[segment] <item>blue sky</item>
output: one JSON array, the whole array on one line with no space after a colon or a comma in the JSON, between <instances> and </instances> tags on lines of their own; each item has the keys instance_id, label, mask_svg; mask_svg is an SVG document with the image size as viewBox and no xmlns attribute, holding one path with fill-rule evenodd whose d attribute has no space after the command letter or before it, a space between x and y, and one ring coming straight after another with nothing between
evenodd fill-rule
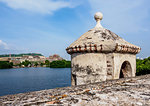
<instances>
[{"instance_id":1,"label":"blue sky","mask_svg":"<svg viewBox=\"0 0 150 106\"><path fill-rule=\"evenodd\" d=\"M41 53L46 56L54 54L58 54L66 59L70 59L70 55L67 54L65 50L67 47L84 33L95 26L96 23L93 17L95 12L99 11L103 13L103 17L102 24L103 27L109 29L123 38L127 41L139 46L143 49L141 51L137 56L143 58L150 56L150 20L150 5L149 7L150 1L148 0L79 0L21 0L0 0L0 54L11 53L29 53L27 52Z\"/></svg>"}]
</instances>

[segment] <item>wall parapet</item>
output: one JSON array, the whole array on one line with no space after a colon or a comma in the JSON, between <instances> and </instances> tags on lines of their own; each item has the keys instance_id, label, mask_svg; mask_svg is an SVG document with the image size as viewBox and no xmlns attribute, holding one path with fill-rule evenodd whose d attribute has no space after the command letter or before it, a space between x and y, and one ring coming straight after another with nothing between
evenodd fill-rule
<instances>
[{"instance_id":1,"label":"wall parapet","mask_svg":"<svg viewBox=\"0 0 150 106\"><path fill-rule=\"evenodd\" d=\"M38 91L26 93L22 93L14 95L10 95L2 96L0 98L0 105L10 105L15 105L24 106L37 105L41 106L46 105L51 105L55 104L60 105L75 105L79 106L86 105L86 106L91 105L106 105L110 104L114 105L118 104L123 105L150 105L150 75L143 75L145 76L141 76L130 78L125 78L116 80L112 80L108 81L95 83L91 84L83 85L68 87L60 88L45 90Z\"/></svg>"}]
</instances>

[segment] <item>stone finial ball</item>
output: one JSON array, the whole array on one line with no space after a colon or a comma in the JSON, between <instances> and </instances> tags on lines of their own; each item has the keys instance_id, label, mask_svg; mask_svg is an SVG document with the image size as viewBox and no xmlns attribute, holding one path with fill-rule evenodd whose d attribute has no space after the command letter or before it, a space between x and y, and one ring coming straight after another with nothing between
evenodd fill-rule
<instances>
[{"instance_id":1,"label":"stone finial ball","mask_svg":"<svg viewBox=\"0 0 150 106\"><path fill-rule=\"evenodd\" d=\"M102 20L103 18L103 14L100 12L96 12L94 16L95 20L97 21L98 20Z\"/></svg>"}]
</instances>

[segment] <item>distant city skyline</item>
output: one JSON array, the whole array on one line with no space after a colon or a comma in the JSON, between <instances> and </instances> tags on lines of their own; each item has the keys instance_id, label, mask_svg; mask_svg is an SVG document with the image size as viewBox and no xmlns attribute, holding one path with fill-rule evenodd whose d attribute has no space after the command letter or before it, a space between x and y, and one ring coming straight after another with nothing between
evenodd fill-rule
<instances>
[{"instance_id":1,"label":"distant city skyline","mask_svg":"<svg viewBox=\"0 0 150 106\"><path fill-rule=\"evenodd\" d=\"M29 53L40 53L47 57L50 55L57 54L66 59L70 59L70 55L68 55L65 49L83 34L94 27L95 27L96 23L94 17L95 12L99 11L103 13L103 17L102 24L103 27L110 30L126 40L127 41L139 46L142 48L141 52L136 57L145 58L150 56L150 29L150 6L149 8L150 1L148 0L104 0L85 0L81 1L73 0L17 0L0 0L0 54Z\"/></svg>"}]
</instances>

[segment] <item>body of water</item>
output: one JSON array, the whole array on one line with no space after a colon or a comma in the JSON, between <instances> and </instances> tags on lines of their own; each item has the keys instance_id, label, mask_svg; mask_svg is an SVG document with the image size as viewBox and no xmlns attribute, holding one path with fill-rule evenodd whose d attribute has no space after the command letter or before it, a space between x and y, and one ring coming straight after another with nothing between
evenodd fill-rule
<instances>
[{"instance_id":1,"label":"body of water","mask_svg":"<svg viewBox=\"0 0 150 106\"><path fill-rule=\"evenodd\" d=\"M19 68L17 69L0 69L0 96L12 94L22 93L27 92L36 91L40 90L49 89L60 87L72 86L71 85L71 69L69 68L58 68L54 69L50 68Z\"/></svg>"}]
</instances>

